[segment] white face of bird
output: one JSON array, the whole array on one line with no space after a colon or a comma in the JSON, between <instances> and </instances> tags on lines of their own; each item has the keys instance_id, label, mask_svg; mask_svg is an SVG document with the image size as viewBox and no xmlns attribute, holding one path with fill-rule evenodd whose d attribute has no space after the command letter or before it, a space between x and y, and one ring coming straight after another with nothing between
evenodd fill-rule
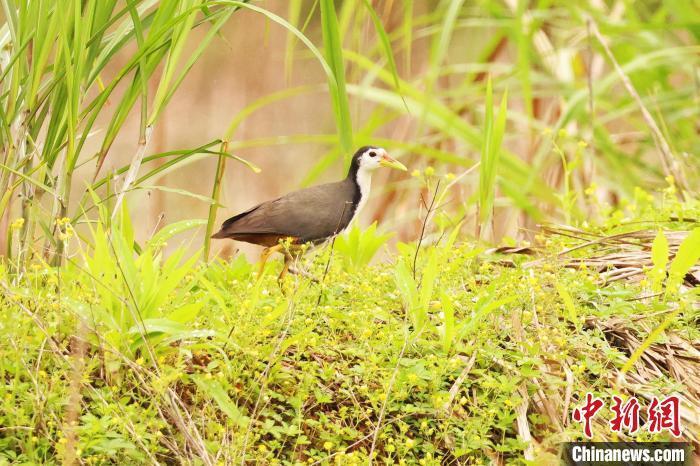
<instances>
[{"instance_id":1,"label":"white face of bird","mask_svg":"<svg viewBox=\"0 0 700 466\"><path fill-rule=\"evenodd\" d=\"M386 167L393 168L405 171L407 170L405 166L388 155L387 151L383 148L371 147L366 150L360 157L360 169L363 170L372 171L380 167Z\"/></svg>"}]
</instances>

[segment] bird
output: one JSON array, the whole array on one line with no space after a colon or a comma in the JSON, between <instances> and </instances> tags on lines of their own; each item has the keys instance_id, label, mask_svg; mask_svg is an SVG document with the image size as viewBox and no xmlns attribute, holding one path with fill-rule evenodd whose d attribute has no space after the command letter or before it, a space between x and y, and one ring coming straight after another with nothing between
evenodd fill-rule
<instances>
[{"instance_id":1,"label":"bird","mask_svg":"<svg viewBox=\"0 0 700 466\"><path fill-rule=\"evenodd\" d=\"M267 260L272 253L281 252L284 256L284 264L277 281L281 282L287 272L296 273L295 269L290 269L291 263L305 251L303 245L318 245L341 233L353 222L368 200L370 193L372 172L381 167L385 167L407 171L404 165L390 156L384 148L373 146L362 146L354 154L346 177L339 181L315 186L291 192L275 199L258 204L226 220L212 237L216 239L229 239L265 246L260 256L259 277L261 277Z\"/></svg>"}]
</instances>

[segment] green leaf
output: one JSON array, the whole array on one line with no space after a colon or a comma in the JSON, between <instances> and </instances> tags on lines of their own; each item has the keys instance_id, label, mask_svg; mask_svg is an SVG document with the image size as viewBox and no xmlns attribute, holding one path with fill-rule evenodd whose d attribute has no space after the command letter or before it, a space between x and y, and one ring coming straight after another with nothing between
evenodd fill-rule
<instances>
[{"instance_id":1,"label":"green leaf","mask_svg":"<svg viewBox=\"0 0 700 466\"><path fill-rule=\"evenodd\" d=\"M158 245L165 242L174 236L187 230L206 225L207 221L204 219L193 219L191 220L184 220L167 225L159 230L149 241L149 245Z\"/></svg>"},{"instance_id":2,"label":"green leaf","mask_svg":"<svg viewBox=\"0 0 700 466\"><path fill-rule=\"evenodd\" d=\"M380 18L371 4L370 0L364 0L365 7L369 13L374 25L376 31L381 43L383 52L387 60L389 66L389 70L391 73L394 80L394 85L397 91L401 94L401 86L390 40ZM409 111L408 107L404 99L404 103L407 111Z\"/></svg>"},{"instance_id":3,"label":"green leaf","mask_svg":"<svg viewBox=\"0 0 700 466\"><path fill-rule=\"evenodd\" d=\"M375 221L374 223L362 231L356 224L346 233L337 237L335 243L335 250L343 260L344 266L348 271L356 271L368 265L378 250L394 234L390 233L384 234L377 233L377 225Z\"/></svg>"},{"instance_id":4,"label":"green leaf","mask_svg":"<svg viewBox=\"0 0 700 466\"><path fill-rule=\"evenodd\" d=\"M434 247L428 250L428 261L422 272L420 283L420 297L419 306L427 311L432 298L438 271L438 255Z\"/></svg>"},{"instance_id":5,"label":"green leaf","mask_svg":"<svg viewBox=\"0 0 700 466\"><path fill-rule=\"evenodd\" d=\"M341 148L345 152L348 164L353 148L353 140L352 127L347 94L345 87L345 73L342 40L339 33L338 20L333 0L320 0L322 31L325 55L334 77L334 82L329 81L329 91L331 95L336 122L339 132Z\"/></svg>"},{"instance_id":6,"label":"green leaf","mask_svg":"<svg viewBox=\"0 0 700 466\"><path fill-rule=\"evenodd\" d=\"M666 277L666 269L669 258L669 244L663 230L659 230L652 244L651 254L652 258L653 268L650 272L650 277L652 284L652 289L656 292L660 291L663 282Z\"/></svg>"},{"instance_id":7,"label":"green leaf","mask_svg":"<svg viewBox=\"0 0 700 466\"><path fill-rule=\"evenodd\" d=\"M682 242L674 259L671 263L669 270L669 280L668 289L675 288L681 283L688 272L700 259L700 228L694 228Z\"/></svg>"},{"instance_id":8,"label":"green leaf","mask_svg":"<svg viewBox=\"0 0 700 466\"><path fill-rule=\"evenodd\" d=\"M204 302L194 302L185 304L168 314L167 319L178 323L185 324L193 321L197 316L204 305Z\"/></svg>"},{"instance_id":9,"label":"green leaf","mask_svg":"<svg viewBox=\"0 0 700 466\"><path fill-rule=\"evenodd\" d=\"M578 313L573 299L568 291L565 286L561 284L558 280L555 280L554 284L557 291L563 302L567 315L568 320L575 325L577 329L580 328L581 323L579 321L578 317Z\"/></svg>"},{"instance_id":10,"label":"green leaf","mask_svg":"<svg viewBox=\"0 0 700 466\"><path fill-rule=\"evenodd\" d=\"M214 204L217 202L210 197L192 192L184 189L167 187L168 186L156 185L140 185L142 186L135 187L135 189L144 190L156 190L169 193L177 194L195 199L203 202L207 204Z\"/></svg>"},{"instance_id":11,"label":"green leaf","mask_svg":"<svg viewBox=\"0 0 700 466\"><path fill-rule=\"evenodd\" d=\"M243 414L236 404L231 399L219 382L215 380L208 380L200 376L193 377L196 384L205 394L214 400L221 411L225 414L240 428L245 428L249 422L249 418Z\"/></svg>"},{"instance_id":12,"label":"green leaf","mask_svg":"<svg viewBox=\"0 0 700 466\"><path fill-rule=\"evenodd\" d=\"M633 353L625 363L620 370L623 375L628 372L641 357L648 348L660 337L661 337L665 330L671 323L675 322L678 315L681 309L676 309L668 314L660 325L655 326L644 341L637 347Z\"/></svg>"},{"instance_id":13,"label":"green leaf","mask_svg":"<svg viewBox=\"0 0 700 466\"><path fill-rule=\"evenodd\" d=\"M395 282L402 296L406 310L410 314L412 314L414 308L416 308L418 304L418 289L409 266L405 260L401 260L396 264L395 271Z\"/></svg>"},{"instance_id":14,"label":"green leaf","mask_svg":"<svg viewBox=\"0 0 700 466\"><path fill-rule=\"evenodd\" d=\"M133 326L128 330L128 333L133 334L141 335L142 331L147 335L158 334L175 335L188 330L188 328L182 323L171 320L167 318L153 318L143 320L143 327L140 323Z\"/></svg>"},{"instance_id":15,"label":"green leaf","mask_svg":"<svg viewBox=\"0 0 700 466\"><path fill-rule=\"evenodd\" d=\"M487 82L486 107L483 142L482 146L479 185L479 210L482 227L491 219L496 186L496 179L501 151L501 145L505 129L507 104L507 92L503 95L497 117L494 118L493 109L493 96L492 83L490 77Z\"/></svg>"},{"instance_id":16,"label":"green leaf","mask_svg":"<svg viewBox=\"0 0 700 466\"><path fill-rule=\"evenodd\" d=\"M443 319L442 334L442 346L443 352L448 353L453 344L456 333L456 329L454 313L454 304L449 296L444 292L442 292L440 298L442 306Z\"/></svg>"},{"instance_id":17,"label":"green leaf","mask_svg":"<svg viewBox=\"0 0 700 466\"><path fill-rule=\"evenodd\" d=\"M497 295L491 287L485 296L479 299L475 306L475 314L460 328L459 333L461 338L467 338L472 335L475 334L484 323L487 316L493 311L501 306L508 304L518 298L516 295L509 295L504 298L494 300L493 298Z\"/></svg>"}]
</instances>

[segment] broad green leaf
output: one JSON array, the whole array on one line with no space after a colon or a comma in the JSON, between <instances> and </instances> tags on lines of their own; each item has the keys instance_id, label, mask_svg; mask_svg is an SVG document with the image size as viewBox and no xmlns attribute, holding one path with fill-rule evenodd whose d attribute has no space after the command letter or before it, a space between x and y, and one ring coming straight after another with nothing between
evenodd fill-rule
<instances>
[{"instance_id":1,"label":"broad green leaf","mask_svg":"<svg viewBox=\"0 0 700 466\"><path fill-rule=\"evenodd\" d=\"M669 270L669 289L676 287L681 283L686 274L700 259L700 228L694 228L680 245L675 257L671 263Z\"/></svg>"},{"instance_id":2,"label":"broad green leaf","mask_svg":"<svg viewBox=\"0 0 700 466\"><path fill-rule=\"evenodd\" d=\"M249 422L249 418L243 414L236 404L231 399L219 382L215 380L209 380L199 376L192 377L193 378L198 387L208 396L214 400L221 411L225 414L240 428L245 428Z\"/></svg>"},{"instance_id":3,"label":"broad green leaf","mask_svg":"<svg viewBox=\"0 0 700 466\"><path fill-rule=\"evenodd\" d=\"M185 231L202 226L206 225L206 220L202 219L194 219L190 220L185 220L169 224L159 230L149 241L149 245L158 245L165 242L174 236Z\"/></svg>"}]
</instances>

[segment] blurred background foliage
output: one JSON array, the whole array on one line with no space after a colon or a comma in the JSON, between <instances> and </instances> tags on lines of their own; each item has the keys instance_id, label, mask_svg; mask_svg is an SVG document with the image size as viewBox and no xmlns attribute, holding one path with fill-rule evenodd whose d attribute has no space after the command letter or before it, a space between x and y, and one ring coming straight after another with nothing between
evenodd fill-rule
<instances>
[{"instance_id":1,"label":"blurred background foliage","mask_svg":"<svg viewBox=\"0 0 700 466\"><path fill-rule=\"evenodd\" d=\"M683 231L698 222L700 74L700 6L697 1L427 0L264 0L0 0L0 333L0 453L0 462L35 463L217 464L259 460L260 464L368 464L376 453L387 464L511 463L550 464L561 439L581 439L581 428L566 416L583 394L640 396L684 393L684 438L698 446L698 262L700 230ZM209 232L227 216L288 190L341 177L355 146L381 144L410 168L411 175L379 171L360 225L306 262L321 284L299 279L279 285L271 274L256 277L244 256L204 264L200 257L231 257L240 244L208 242ZM393 260L366 267L389 240L397 245ZM608 420L598 417L596 429L609 441ZM546 221L573 226L539 228ZM491 248L472 237L507 247ZM640 440L668 439L646 433Z\"/></svg>"},{"instance_id":2,"label":"blurred background foliage","mask_svg":"<svg viewBox=\"0 0 700 466\"><path fill-rule=\"evenodd\" d=\"M478 204L493 203L493 215L486 238L497 243L509 238L529 238L537 222L591 222L586 193L614 207L635 196L636 187L651 191L673 183L682 195L692 194L698 179L700 76L700 6L691 0L639 1L480 0L476 1L355 0L342 2L301 0L284 2L109 0L101 2L68 2L65 9L50 1L3 2L3 26L0 32L0 252L14 258L41 254L50 257L62 249L60 218L68 217L78 233L88 236L82 224L97 218L97 204L114 213L127 198L137 239L144 241L164 225L187 219L210 219L191 247L198 249L214 224L252 204L296 188L342 176L345 161L356 146L368 143L384 146L417 173L410 179L396 173L377 173L372 200L363 214L365 225L377 220L399 240L416 239L421 229L420 213L432 189L424 170L451 181L439 207L444 222L459 223L466 234L477 233ZM489 109L508 94L501 151L489 149ZM215 243L213 252L232 255L232 244ZM483 155L488 171L476 167Z\"/></svg>"}]
</instances>

